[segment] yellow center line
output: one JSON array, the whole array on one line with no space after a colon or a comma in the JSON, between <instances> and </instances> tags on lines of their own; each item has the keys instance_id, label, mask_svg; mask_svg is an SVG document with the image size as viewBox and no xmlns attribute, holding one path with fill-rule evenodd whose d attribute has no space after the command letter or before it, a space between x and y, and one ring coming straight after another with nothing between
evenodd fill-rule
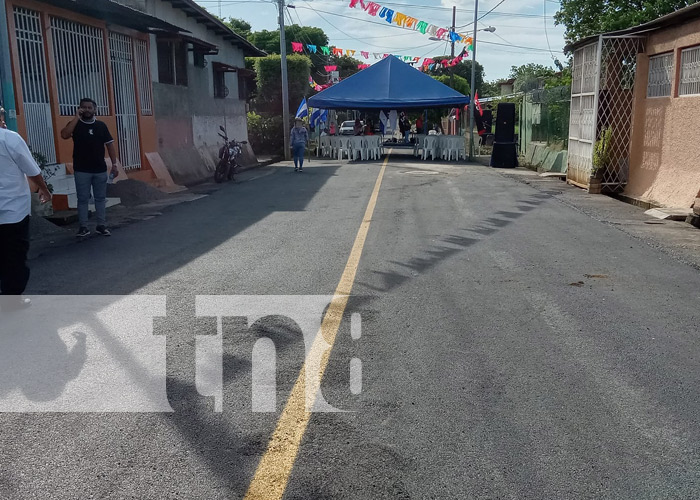
<instances>
[{"instance_id":1,"label":"yellow center line","mask_svg":"<svg viewBox=\"0 0 700 500\"><path fill-rule=\"evenodd\" d=\"M319 333L311 348L271 437L266 451L262 457L245 496L246 500L261 499L268 500L281 499L284 493L301 444L302 439L312 414L306 409L312 407L320 388L320 384L351 292L374 211L383 177L391 153L390 149L380 171L349 257L333 298L322 321ZM309 366L310 373L306 374Z\"/></svg>"}]
</instances>

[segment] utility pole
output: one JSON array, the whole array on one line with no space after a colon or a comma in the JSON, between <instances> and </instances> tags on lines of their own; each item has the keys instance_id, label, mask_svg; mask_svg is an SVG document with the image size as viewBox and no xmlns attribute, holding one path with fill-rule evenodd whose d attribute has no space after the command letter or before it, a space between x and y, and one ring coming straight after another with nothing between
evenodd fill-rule
<instances>
[{"instance_id":1,"label":"utility pole","mask_svg":"<svg viewBox=\"0 0 700 500\"><path fill-rule=\"evenodd\" d=\"M451 61L455 56L455 47L454 34L456 29L455 25L456 21L456 6L453 6L452 24L450 33L451 49ZM454 67L450 65L450 86L454 89Z\"/></svg>"},{"instance_id":2,"label":"utility pole","mask_svg":"<svg viewBox=\"0 0 700 500\"><path fill-rule=\"evenodd\" d=\"M284 14L285 5L283 0L278 0L279 18L280 42L281 67L282 89L283 123L284 147L284 156L286 161L291 159L289 139L290 126L289 105L288 78L287 72L286 49Z\"/></svg>"},{"instance_id":3,"label":"utility pole","mask_svg":"<svg viewBox=\"0 0 700 500\"><path fill-rule=\"evenodd\" d=\"M470 161L474 161L474 136L473 132L474 126L474 109L475 87L476 42L477 34L478 8L478 0L475 0L472 46L472 56L471 75L470 92L469 115L469 130L470 142L469 157Z\"/></svg>"}]
</instances>

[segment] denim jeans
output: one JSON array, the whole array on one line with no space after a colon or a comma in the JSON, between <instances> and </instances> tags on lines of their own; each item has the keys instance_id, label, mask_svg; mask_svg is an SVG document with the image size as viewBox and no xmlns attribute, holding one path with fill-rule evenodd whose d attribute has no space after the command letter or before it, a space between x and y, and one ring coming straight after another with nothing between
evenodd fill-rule
<instances>
[{"instance_id":1,"label":"denim jeans","mask_svg":"<svg viewBox=\"0 0 700 500\"><path fill-rule=\"evenodd\" d=\"M293 153L293 159L295 167L302 168L304 159L305 147L305 143L297 143L292 145Z\"/></svg>"},{"instance_id":2,"label":"denim jeans","mask_svg":"<svg viewBox=\"0 0 700 500\"><path fill-rule=\"evenodd\" d=\"M76 172L74 174L78 203L78 211L80 226L86 228L88 221L88 208L91 191L94 198L97 223L98 226L106 224L106 193L108 176L106 172L98 173Z\"/></svg>"}]
</instances>

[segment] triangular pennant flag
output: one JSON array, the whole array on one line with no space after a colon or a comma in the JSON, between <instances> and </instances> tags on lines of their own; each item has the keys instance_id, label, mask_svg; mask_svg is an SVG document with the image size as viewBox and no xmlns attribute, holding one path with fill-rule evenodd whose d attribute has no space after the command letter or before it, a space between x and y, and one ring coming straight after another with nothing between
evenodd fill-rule
<instances>
[{"instance_id":1,"label":"triangular pennant flag","mask_svg":"<svg viewBox=\"0 0 700 500\"><path fill-rule=\"evenodd\" d=\"M303 45L302 43L292 42L291 44L294 52L303 52Z\"/></svg>"},{"instance_id":2,"label":"triangular pennant flag","mask_svg":"<svg viewBox=\"0 0 700 500\"><path fill-rule=\"evenodd\" d=\"M308 47L309 52L313 53L317 53L317 46L315 45L307 44L307 49Z\"/></svg>"},{"instance_id":3,"label":"triangular pennant flag","mask_svg":"<svg viewBox=\"0 0 700 500\"><path fill-rule=\"evenodd\" d=\"M330 55L330 48L327 46L321 46L321 50L324 55Z\"/></svg>"},{"instance_id":4,"label":"triangular pennant flag","mask_svg":"<svg viewBox=\"0 0 700 500\"><path fill-rule=\"evenodd\" d=\"M361 51L361 55L366 59L370 58L369 57L369 52L363 51Z\"/></svg>"}]
</instances>

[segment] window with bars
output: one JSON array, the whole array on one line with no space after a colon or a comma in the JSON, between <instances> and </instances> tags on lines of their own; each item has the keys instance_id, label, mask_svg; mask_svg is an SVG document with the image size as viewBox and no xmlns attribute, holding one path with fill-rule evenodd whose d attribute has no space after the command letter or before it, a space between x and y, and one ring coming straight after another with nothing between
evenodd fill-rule
<instances>
[{"instance_id":1,"label":"window with bars","mask_svg":"<svg viewBox=\"0 0 700 500\"><path fill-rule=\"evenodd\" d=\"M700 46L694 47L682 50L681 55L681 66L679 88L679 95L695 95L700 94Z\"/></svg>"},{"instance_id":2,"label":"window with bars","mask_svg":"<svg viewBox=\"0 0 700 500\"><path fill-rule=\"evenodd\" d=\"M55 61L60 114L64 116L74 115L82 97L88 97L97 102L97 115L109 115L109 109L107 90L104 31L98 28L56 17L50 17L53 40L53 53Z\"/></svg>"},{"instance_id":3,"label":"window with bars","mask_svg":"<svg viewBox=\"0 0 700 500\"><path fill-rule=\"evenodd\" d=\"M673 53L669 53L649 57L649 65L647 91L647 97L651 98L658 97L665 97L671 95L673 68Z\"/></svg>"},{"instance_id":4,"label":"window with bars","mask_svg":"<svg viewBox=\"0 0 700 500\"><path fill-rule=\"evenodd\" d=\"M187 60L188 56L186 43L178 41L166 41L158 40L157 45L159 80L160 83L171 84L183 86L188 86L187 71Z\"/></svg>"},{"instance_id":5,"label":"window with bars","mask_svg":"<svg viewBox=\"0 0 700 500\"><path fill-rule=\"evenodd\" d=\"M225 84L225 72L215 67L213 69L214 97L217 98L226 98L228 94L228 90Z\"/></svg>"}]
</instances>

